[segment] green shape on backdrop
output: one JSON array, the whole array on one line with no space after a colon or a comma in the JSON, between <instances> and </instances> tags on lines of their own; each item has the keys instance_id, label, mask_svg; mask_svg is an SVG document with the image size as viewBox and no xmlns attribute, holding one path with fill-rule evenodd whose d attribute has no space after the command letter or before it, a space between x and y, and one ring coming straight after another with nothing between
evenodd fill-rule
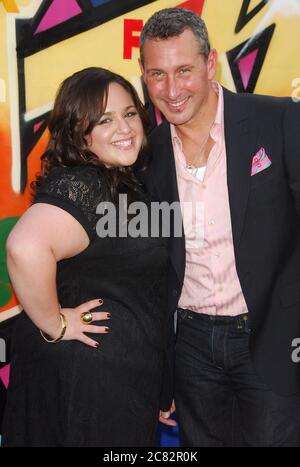
<instances>
[{"instance_id":1,"label":"green shape on backdrop","mask_svg":"<svg viewBox=\"0 0 300 467\"><path fill-rule=\"evenodd\" d=\"M9 218L1 219L0 222L0 307L5 306L10 300L12 295L9 278L6 265L6 251L5 247L7 238L10 232L20 217L11 217Z\"/></svg>"}]
</instances>

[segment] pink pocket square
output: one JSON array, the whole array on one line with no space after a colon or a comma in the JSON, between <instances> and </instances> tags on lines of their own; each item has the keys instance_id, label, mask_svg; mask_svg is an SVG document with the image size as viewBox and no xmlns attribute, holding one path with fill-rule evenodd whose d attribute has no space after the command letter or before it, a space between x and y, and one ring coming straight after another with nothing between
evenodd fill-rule
<instances>
[{"instance_id":1,"label":"pink pocket square","mask_svg":"<svg viewBox=\"0 0 300 467\"><path fill-rule=\"evenodd\" d=\"M259 151L255 154L252 160L251 175L252 176L264 170L269 167L272 163L265 151L265 150L262 146Z\"/></svg>"}]
</instances>

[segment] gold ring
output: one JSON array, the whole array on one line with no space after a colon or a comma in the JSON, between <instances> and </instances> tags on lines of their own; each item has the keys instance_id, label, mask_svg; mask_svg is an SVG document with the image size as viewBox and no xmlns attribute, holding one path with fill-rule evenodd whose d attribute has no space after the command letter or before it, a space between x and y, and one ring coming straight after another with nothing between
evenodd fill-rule
<instances>
[{"instance_id":1,"label":"gold ring","mask_svg":"<svg viewBox=\"0 0 300 467\"><path fill-rule=\"evenodd\" d=\"M81 313L80 318L81 322L84 324L90 324L93 320L92 313L89 311Z\"/></svg>"}]
</instances>

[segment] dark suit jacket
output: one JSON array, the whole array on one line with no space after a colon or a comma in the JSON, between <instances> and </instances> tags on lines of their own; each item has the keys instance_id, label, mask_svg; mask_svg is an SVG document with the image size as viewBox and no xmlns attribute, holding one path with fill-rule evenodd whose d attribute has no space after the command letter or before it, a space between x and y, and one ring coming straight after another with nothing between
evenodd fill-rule
<instances>
[{"instance_id":1,"label":"dark suit jacket","mask_svg":"<svg viewBox=\"0 0 300 467\"><path fill-rule=\"evenodd\" d=\"M277 393L287 395L297 392L300 388L300 363L292 362L292 340L300 336L300 132L300 103L295 103L290 99L232 93L224 88L224 114L227 161L227 178L236 266L243 293L249 310L250 338L250 350L256 370L263 380ZM179 200L175 167L169 124L164 122L152 132L150 139L153 155L146 181L148 189L158 200L171 202ZM165 384L162 401L165 407L170 403L172 390L173 340L171 336L171 323L183 283L185 264L184 238L170 238L171 267L169 281L169 296L170 336L166 346L166 361ZM270 167L251 177L252 158L262 146L273 163Z\"/></svg>"}]
</instances>

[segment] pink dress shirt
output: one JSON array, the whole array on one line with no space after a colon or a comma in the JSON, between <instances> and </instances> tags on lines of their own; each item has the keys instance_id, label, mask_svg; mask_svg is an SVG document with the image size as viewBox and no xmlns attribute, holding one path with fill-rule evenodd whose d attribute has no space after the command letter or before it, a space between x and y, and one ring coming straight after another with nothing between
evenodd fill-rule
<instances>
[{"instance_id":1,"label":"pink dress shirt","mask_svg":"<svg viewBox=\"0 0 300 467\"><path fill-rule=\"evenodd\" d=\"M177 135L175 126L171 125L171 132L176 166L179 195L183 218L183 222L186 241L186 267L183 288L178 307L211 315L227 315L233 316L248 312L237 274L234 253L227 182L226 153L224 131L224 112L223 89L217 82L213 84L218 95L218 105L215 120L210 131L210 136L214 141L214 145L210 152L206 169L199 170L194 176L186 166L186 160L181 141Z\"/></svg>"}]
</instances>

